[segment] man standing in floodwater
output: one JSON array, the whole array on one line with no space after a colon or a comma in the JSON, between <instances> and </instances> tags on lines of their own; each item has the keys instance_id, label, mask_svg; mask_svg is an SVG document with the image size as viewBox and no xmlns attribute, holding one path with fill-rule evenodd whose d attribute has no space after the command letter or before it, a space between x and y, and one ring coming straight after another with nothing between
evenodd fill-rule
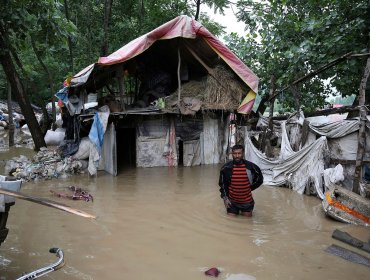
<instances>
[{"instance_id":1,"label":"man standing in floodwater","mask_svg":"<svg viewBox=\"0 0 370 280\"><path fill-rule=\"evenodd\" d=\"M236 145L232 147L232 156L233 160L224 164L220 171L219 182L221 197L224 201L224 204L228 214L235 216L240 214L247 217L251 217L254 206L254 199L253 201L252 191L258 188L263 182L263 176L259 167L255 164L244 159L244 147L241 145Z\"/></svg>"}]
</instances>

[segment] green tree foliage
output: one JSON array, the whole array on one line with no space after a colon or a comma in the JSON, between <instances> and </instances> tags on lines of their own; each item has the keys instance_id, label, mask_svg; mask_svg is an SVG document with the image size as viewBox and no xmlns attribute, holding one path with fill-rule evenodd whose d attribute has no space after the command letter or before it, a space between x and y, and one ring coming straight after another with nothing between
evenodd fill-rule
<instances>
[{"instance_id":1,"label":"green tree foliage","mask_svg":"<svg viewBox=\"0 0 370 280\"><path fill-rule=\"evenodd\" d=\"M237 1L238 12L238 19L246 23L246 35L241 38L235 33L231 34L225 38L228 44L261 79L260 84L260 93L264 95L268 94L270 77L274 74L277 79L277 88L281 89L287 86L297 79L335 59L349 52L360 53L369 52L370 1L364 0L355 0L350 2L343 0L307 0L283 1L272 0L268 1L246 0ZM302 93L300 101L306 110L312 110L325 104L325 99L330 95L340 94L344 96L358 93L358 89L366 61L366 57L358 59L349 59L311 79L300 84L298 89ZM279 99L282 106L287 110L294 107L291 91L280 92Z\"/></svg>"},{"instance_id":2,"label":"green tree foliage","mask_svg":"<svg viewBox=\"0 0 370 280\"><path fill-rule=\"evenodd\" d=\"M26 0L3 0L4 4L0 5L0 20L8 32L10 42L20 63L17 63L27 93L33 101L41 105L50 98L50 91L58 89L65 78L77 73L71 73L70 69L80 70L92 63L96 62L99 56L101 45L104 35L103 27L104 15L104 0L83 0L79 1L63 0L42 0L38 1ZM109 53L113 52L132 40L146 33L179 15L184 14L194 18L196 11L196 1L179 0L175 1L171 0L133 0L119 1L113 0L109 32ZM223 27L209 18L206 14L201 13L199 21L217 36L223 34ZM201 5L206 5L221 13L227 5L227 0L201 1ZM6 78L0 70L0 98L6 98ZM73 51L73 60L69 59L68 38L70 40ZM64 6L67 2L69 20L67 20ZM39 62L37 54L43 63L44 67ZM54 84L54 88L50 90L50 84ZM53 83L50 82L49 76L52 76ZM45 71L45 67L49 70L49 75ZM69 63L73 61L73 68Z\"/></svg>"},{"instance_id":3,"label":"green tree foliage","mask_svg":"<svg viewBox=\"0 0 370 280\"><path fill-rule=\"evenodd\" d=\"M1 25L5 30L9 45L12 51L12 56L18 67L26 91L33 101L42 105L44 101L50 98L50 90L51 85L50 80L45 70L39 62L37 56L43 61L49 71L51 76L60 78L61 75L65 75L67 67L63 62L63 57L67 47L66 40L68 35L73 35L75 28L73 24L67 21L61 11L62 7L59 2L51 0L31 1L24 0L20 1L5 1L0 9L1 17ZM1 97L5 98L6 91L2 91ZM2 76L1 84L5 84L4 77Z\"/></svg>"},{"instance_id":4,"label":"green tree foliage","mask_svg":"<svg viewBox=\"0 0 370 280\"><path fill-rule=\"evenodd\" d=\"M195 7L191 1L181 1L165 0L157 1L153 0L147 1L128 0L126 1L113 1L112 12L109 35L110 40L109 45L109 54L132 40L154 29L164 23L180 15L186 15L193 17L195 13ZM102 26L104 11L104 5L103 1L96 1L91 6L91 0L84 0L77 3L70 0L70 18L77 27L79 36L77 43L79 52L76 56L78 69L90 63L94 63L99 55L100 42L102 37ZM223 28L221 25L212 21L204 14L202 14L199 21L217 35L222 34ZM206 1L205 5L211 5L214 1Z\"/></svg>"}]
</instances>

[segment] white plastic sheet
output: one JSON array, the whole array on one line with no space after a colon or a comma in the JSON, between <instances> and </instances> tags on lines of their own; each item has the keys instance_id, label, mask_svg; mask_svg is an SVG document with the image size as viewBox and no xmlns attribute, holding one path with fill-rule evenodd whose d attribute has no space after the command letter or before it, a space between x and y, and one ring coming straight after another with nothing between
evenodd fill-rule
<instances>
[{"instance_id":1,"label":"white plastic sheet","mask_svg":"<svg viewBox=\"0 0 370 280\"><path fill-rule=\"evenodd\" d=\"M44 138L46 145L48 145L57 146L61 144L65 136L65 132L63 131L59 131L47 130L47 132Z\"/></svg>"},{"instance_id":2,"label":"white plastic sheet","mask_svg":"<svg viewBox=\"0 0 370 280\"><path fill-rule=\"evenodd\" d=\"M344 179L343 171L343 166L340 164L339 164L334 168L329 168L324 170L324 178L325 186L327 190L331 190L338 185L338 183L342 182Z\"/></svg>"},{"instance_id":3,"label":"white plastic sheet","mask_svg":"<svg viewBox=\"0 0 370 280\"><path fill-rule=\"evenodd\" d=\"M317 134L322 136L326 136L328 138L340 138L359 130L359 122L358 118L353 120L344 120L331 123L327 123L321 124L316 125L311 123L309 125L310 129L316 133Z\"/></svg>"},{"instance_id":4,"label":"white plastic sheet","mask_svg":"<svg viewBox=\"0 0 370 280\"><path fill-rule=\"evenodd\" d=\"M200 165L201 163L201 142L198 138L198 140L194 140L188 141L183 142L183 165L186 166L191 166Z\"/></svg>"},{"instance_id":5,"label":"white plastic sheet","mask_svg":"<svg viewBox=\"0 0 370 280\"><path fill-rule=\"evenodd\" d=\"M253 145L247 133L245 138L246 154L246 158L258 164L263 172L265 180L264 184L276 186L283 185L287 185L298 192L303 193L305 189L313 185L318 196L323 199L323 192L333 184L345 180L345 176L343 176L343 167L338 166L334 169L324 170L324 157L328 156L339 159L355 159L357 147L357 132L359 129L359 119L347 120L343 120L331 123L317 124L309 124L310 131L308 140L300 151L294 152L291 146L292 141L296 141L298 134L293 132L294 135L289 138L287 130L287 125L299 126L303 125L304 117L301 111L299 114L294 114L286 121L281 122L281 129L282 137L281 150L278 159L274 160L269 159L256 148ZM260 124L267 123L267 118L261 117ZM322 181L323 175L326 181L324 186ZM316 136L320 134L321 138L315 140Z\"/></svg>"},{"instance_id":6,"label":"white plastic sheet","mask_svg":"<svg viewBox=\"0 0 370 280\"><path fill-rule=\"evenodd\" d=\"M245 157L259 166L263 172L265 185L279 186L285 184L290 186L294 190L301 194L305 191L305 188L310 186L311 183L315 188L317 194L320 198L324 197L322 186L322 176L324 169L324 154L328 151L326 137L321 137L312 144L298 151L286 156L284 159L270 160L253 145L247 133L245 140L246 153Z\"/></svg>"}]
</instances>

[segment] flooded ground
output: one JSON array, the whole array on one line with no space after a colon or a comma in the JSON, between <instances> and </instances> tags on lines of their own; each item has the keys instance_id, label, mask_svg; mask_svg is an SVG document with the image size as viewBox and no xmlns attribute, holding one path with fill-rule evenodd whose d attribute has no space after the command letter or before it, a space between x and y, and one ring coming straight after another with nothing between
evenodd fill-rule
<instances>
[{"instance_id":1,"label":"flooded ground","mask_svg":"<svg viewBox=\"0 0 370 280\"><path fill-rule=\"evenodd\" d=\"M23 193L55 200L99 216L95 221L19 199L11 208L8 223L9 235L0 248L0 280L14 279L27 272L56 260L48 251L50 247L59 247L64 250L66 265L59 271L49 274L49 279L130 279L170 280L210 279L202 272L208 268L217 267L222 271L217 279L238 280L268 279L368 279L369 267L352 263L324 252L329 245L337 244L355 251L357 250L330 237L334 229L345 231L364 241L369 239L370 229L344 224L325 218L319 198L299 195L288 189L263 186L254 192L256 203L254 216L250 218L227 216L218 191L217 181L220 165L185 168L123 168L116 178L101 171L96 178L85 174L64 179L26 183L22 187ZM64 192L70 184L89 190L94 197L94 202L74 201L53 197L49 190ZM366 252L356 251L369 257Z\"/></svg>"}]
</instances>

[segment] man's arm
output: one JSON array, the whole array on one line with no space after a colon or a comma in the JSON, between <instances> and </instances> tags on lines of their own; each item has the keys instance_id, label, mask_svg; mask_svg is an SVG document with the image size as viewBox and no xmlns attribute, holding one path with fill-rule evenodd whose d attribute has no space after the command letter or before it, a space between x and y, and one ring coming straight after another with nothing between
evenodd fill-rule
<instances>
[{"instance_id":1,"label":"man's arm","mask_svg":"<svg viewBox=\"0 0 370 280\"><path fill-rule=\"evenodd\" d=\"M225 186L225 177L224 179L223 167L220 172L219 179L219 187L220 187L219 189L221 198L223 198L227 197Z\"/></svg>"},{"instance_id":2,"label":"man's arm","mask_svg":"<svg viewBox=\"0 0 370 280\"><path fill-rule=\"evenodd\" d=\"M220 172L219 183L220 191L221 195L220 195L223 200L224 200L224 204L226 209L230 207L231 205L231 203L227 195L225 182L226 182L225 178L224 169L222 168Z\"/></svg>"},{"instance_id":3,"label":"man's arm","mask_svg":"<svg viewBox=\"0 0 370 280\"><path fill-rule=\"evenodd\" d=\"M252 166L251 171L253 174L253 182L251 186L252 191L256 189L261 185L262 185L263 181L263 177L262 173L260 169L256 164L252 163Z\"/></svg>"}]
</instances>

